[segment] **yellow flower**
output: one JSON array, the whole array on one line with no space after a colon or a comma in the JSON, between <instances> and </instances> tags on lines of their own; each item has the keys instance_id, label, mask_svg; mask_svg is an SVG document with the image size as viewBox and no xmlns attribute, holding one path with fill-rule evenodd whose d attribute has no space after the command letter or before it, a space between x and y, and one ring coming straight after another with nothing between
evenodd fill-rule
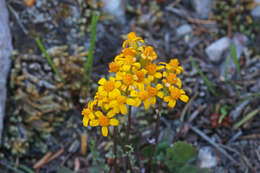
<instances>
[{"instance_id":1,"label":"yellow flower","mask_svg":"<svg viewBox=\"0 0 260 173\"><path fill-rule=\"evenodd\" d=\"M122 96L120 92L116 93L115 95L109 103L109 107L112 108L108 113L107 115L108 117L112 117L116 114L120 113L120 111L122 115L123 113L123 115L127 113L127 107L126 103L127 97L123 95Z\"/></svg>"},{"instance_id":2,"label":"yellow flower","mask_svg":"<svg viewBox=\"0 0 260 173\"><path fill-rule=\"evenodd\" d=\"M83 109L82 112L83 117L84 115L83 120L83 124L86 128L87 127L90 119L94 119L95 117L93 113L93 108L96 103L96 101L89 101L88 106L88 107Z\"/></svg>"},{"instance_id":3,"label":"yellow flower","mask_svg":"<svg viewBox=\"0 0 260 173\"><path fill-rule=\"evenodd\" d=\"M178 59L172 59L168 64L163 62L159 63L162 64L166 65L166 69L170 72L176 73L179 74L184 71L182 67L178 65L180 64L179 63Z\"/></svg>"},{"instance_id":4,"label":"yellow flower","mask_svg":"<svg viewBox=\"0 0 260 173\"><path fill-rule=\"evenodd\" d=\"M156 87L148 86L147 89L148 93L150 97L151 103L153 106L156 102L156 96L160 97L158 98L163 98L164 94L162 91L159 91L164 87L160 84L157 84Z\"/></svg>"},{"instance_id":5,"label":"yellow flower","mask_svg":"<svg viewBox=\"0 0 260 173\"><path fill-rule=\"evenodd\" d=\"M141 64L136 62L136 58L133 56L124 56L121 54L115 57L115 62L121 66L123 71L127 71L126 72L130 70L132 68L130 67L140 68L141 65L139 65Z\"/></svg>"},{"instance_id":6,"label":"yellow flower","mask_svg":"<svg viewBox=\"0 0 260 173\"><path fill-rule=\"evenodd\" d=\"M139 92L135 90L131 91L131 93L130 95L132 98L127 99L127 104L131 105L132 106L138 107L143 102L145 109L145 110L149 109L150 105L154 105L156 101L156 99L155 95L157 95L157 88L149 88L149 90L145 90L142 86L140 89L139 87ZM159 88L162 87L158 85L157 87ZM154 89L156 90L153 90Z\"/></svg>"},{"instance_id":7,"label":"yellow flower","mask_svg":"<svg viewBox=\"0 0 260 173\"><path fill-rule=\"evenodd\" d=\"M172 108L175 106L177 98L178 99L179 99L183 101L183 102L187 102L189 99L187 95L186 95L184 90L176 88L176 87L173 86L169 88L170 92L170 95L165 97L164 96L164 101L167 102L168 102L168 106Z\"/></svg>"},{"instance_id":8,"label":"yellow flower","mask_svg":"<svg viewBox=\"0 0 260 173\"><path fill-rule=\"evenodd\" d=\"M163 76L166 78L161 81L166 85L164 86L169 87L173 85L177 85L180 89L182 84L182 83L180 79L177 77L175 73L171 73L167 74L165 71L163 74Z\"/></svg>"},{"instance_id":9,"label":"yellow flower","mask_svg":"<svg viewBox=\"0 0 260 173\"><path fill-rule=\"evenodd\" d=\"M120 81L116 81L114 77L110 77L109 80L104 79L106 78L101 78L98 82L98 83L100 86L98 88L98 92L100 92L100 95L105 96L113 95L114 92L117 92L118 88L121 86L121 82Z\"/></svg>"},{"instance_id":10,"label":"yellow flower","mask_svg":"<svg viewBox=\"0 0 260 173\"><path fill-rule=\"evenodd\" d=\"M144 83L145 84L149 83L148 79L146 77L147 71L144 69L140 69L142 70L133 70L134 75L135 79L135 84L134 84L137 89L141 87L144 87Z\"/></svg>"},{"instance_id":11,"label":"yellow flower","mask_svg":"<svg viewBox=\"0 0 260 173\"><path fill-rule=\"evenodd\" d=\"M141 49L142 53L141 56L143 59L147 59L151 61L156 60L157 59L157 55L153 49L153 47L149 46L145 47L144 50L142 47Z\"/></svg>"},{"instance_id":12,"label":"yellow flower","mask_svg":"<svg viewBox=\"0 0 260 173\"><path fill-rule=\"evenodd\" d=\"M103 136L107 136L108 132L108 128L106 127L111 126L117 126L119 123L117 119L113 118L111 119L103 114L101 111L97 111L96 113L95 111L95 114L97 118L98 119L91 120L90 122L90 126L94 127L97 126L101 126L102 128L102 132Z\"/></svg>"},{"instance_id":13,"label":"yellow flower","mask_svg":"<svg viewBox=\"0 0 260 173\"><path fill-rule=\"evenodd\" d=\"M163 66L158 66L155 64L149 64L145 66L145 70L147 70L148 75L148 79L152 81L154 80L154 78L160 79L162 77L162 73L161 73L157 71L160 70L164 68Z\"/></svg>"},{"instance_id":14,"label":"yellow flower","mask_svg":"<svg viewBox=\"0 0 260 173\"><path fill-rule=\"evenodd\" d=\"M108 134L108 126L117 126L119 125L119 121L117 119L113 118L109 118L109 117L104 115L101 111L97 111L96 110L95 115L97 118L98 119L94 119L90 121L90 126L94 127L97 126L101 126L102 135L105 136L109 135Z\"/></svg>"},{"instance_id":15,"label":"yellow flower","mask_svg":"<svg viewBox=\"0 0 260 173\"><path fill-rule=\"evenodd\" d=\"M119 64L115 62L111 62L109 65L109 71L110 73L113 72L115 73L119 71L120 69L120 65Z\"/></svg>"},{"instance_id":16,"label":"yellow flower","mask_svg":"<svg viewBox=\"0 0 260 173\"><path fill-rule=\"evenodd\" d=\"M135 33L134 32L130 32L127 37L129 38L127 40L123 42L122 48L125 48L127 45L131 45L129 46L134 47L138 45L138 42L144 43L143 39L141 37L137 37Z\"/></svg>"},{"instance_id":17,"label":"yellow flower","mask_svg":"<svg viewBox=\"0 0 260 173\"><path fill-rule=\"evenodd\" d=\"M122 81L122 84L120 88L122 91L126 91L128 87L128 90L132 90L133 88L133 87L135 80L135 76L129 73L123 72L118 72L116 75L116 80L118 80Z\"/></svg>"}]
</instances>

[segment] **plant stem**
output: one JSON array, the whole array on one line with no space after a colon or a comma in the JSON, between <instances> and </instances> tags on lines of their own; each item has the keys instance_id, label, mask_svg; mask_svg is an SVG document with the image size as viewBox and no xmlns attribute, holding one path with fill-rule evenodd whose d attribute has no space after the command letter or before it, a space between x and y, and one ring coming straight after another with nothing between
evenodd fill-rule
<instances>
[{"instance_id":1,"label":"plant stem","mask_svg":"<svg viewBox=\"0 0 260 173\"><path fill-rule=\"evenodd\" d=\"M126 132L126 137L125 144L128 144L129 140L129 138L131 127L131 112L132 114L131 109L133 107L129 106L128 107L128 122ZM130 163L128 152L126 155L126 161L127 169L131 169L130 170L131 173L133 172L131 165L131 161ZM126 152L125 146L123 146L124 151Z\"/></svg>"},{"instance_id":2,"label":"plant stem","mask_svg":"<svg viewBox=\"0 0 260 173\"><path fill-rule=\"evenodd\" d=\"M84 67L84 72L83 76L85 80L86 77L88 77L88 86L90 83L92 73L93 63L93 57L94 51L96 40L96 27L98 22L99 14L96 12L94 12L92 16L91 23L91 37L90 46L88 54L88 57Z\"/></svg>"},{"instance_id":3,"label":"plant stem","mask_svg":"<svg viewBox=\"0 0 260 173\"><path fill-rule=\"evenodd\" d=\"M114 138L114 145L113 149L114 155L115 156L113 162L113 166L111 166L115 168L115 173L116 173L120 172L118 170L118 166L116 162L117 162L117 145L118 143L117 138L118 130L116 126L114 128L113 140Z\"/></svg>"},{"instance_id":4,"label":"plant stem","mask_svg":"<svg viewBox=\"0 0 260 173\"><path fill-rule=\"evenodd\" d=\"M131 126L131 108L133 107L129 106L128 107L128 122L126 132L126 143L127 145L129 141L129 137Z\"/></svg>"},{"instance_id":5,"label":"plant stem","mask_svg":"<svg viewBox=\"0 0 260 173\"><path fill-rule=\"evenodd\" d=\"M147 173L150 173L151 172L152 160L156 147L158 143L159 130L160 114L160 103L156 113L156 119L155 134L155 142L153 146L152 147L152 151L149 157L149 160L147 166Z\"/></svg>"},{"instance_id":6,"label":"plant stem","mask_svg":"<svg viewBox=\"0 0 260 173\"><path fill-rule=\"evenodd\" d=\"M36 38L35 40L37 44L47 60L51 67L55 73L60 79L64 84L65 82L60 73L57 69L55 65L50 57L47 52L45 48L41 42L39 38Z\"/></svg>"}]
</instances>

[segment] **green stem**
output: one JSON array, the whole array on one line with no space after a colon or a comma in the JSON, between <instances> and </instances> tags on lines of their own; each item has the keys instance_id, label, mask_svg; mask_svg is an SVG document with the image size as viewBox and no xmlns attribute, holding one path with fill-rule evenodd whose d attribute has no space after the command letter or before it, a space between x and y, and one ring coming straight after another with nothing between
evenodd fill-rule
<instances>
[{"instance_id":1,"label":"green stem","mask_svg":"<svg viewBox=\"0 0 260 173\"><path fill-rule=\"evenodd\" d=\"M118 143L117 138L118 130L116 126L114 128L113 140L114 138L114 145L113 149L114 155L113 166L115 169L115 173L116 173L120 172L118 170L118 166L116 162L117 162L117 145Z\"/></svg>"},{"instance_id":2,"label":"green stem","mask_svg":"<svg viewBox=\"0 0 260 173\"><path fill-rule=\"evenodd\" d=\"M65 82L62 77L61 75L54 64L52 60L48 54L45 48L41 42L39 38L36 38L35 40L40 49L46 58L51 67L55 73L61 80L64 84Z\"/></svg>"},{"instance_id":3,"label":"green stem","mask_svg":"<svg viewBox=\"0 0 260 173\"><path fill-rule=\"evenodd\" d=\"M156 147L158 143L159 130L160 114L160 103L156 113L156 119L155 134L155 142L153 146L152 147L152 151L149 157L149 159L147 167L147 173L150 173L151 172L152 160Z\"/></svg>"},{"instance_id":4,"label":"green stem","mask_svg":"<svg viewBox=\"0 0 260 173\"><path fill-rule=\"evenodd\" d=\"M94 12L94 13L91 20L91 41L89 50L88 55L88 57L84 67L84 79L85 79L87 75L88 78L88 83L89 85L92 73L93 61L93 57L94 51L96 40L96 28L99 16L97 12Z\"/></svg>"},{"instance_id":5,"label":"green stem","mask_svg":"<svg viewBox=\"0 0 260 173\"><path fill-rule=\"evenodd\" d=\"M237 129L242 125L252 118L258 113L259 113L260 110L259 109L255 109L255 110L251 112L247 115L241 120L232 127L236 130Z\"/></svg>"},{"instance_id":6,"label":"green stem","mask_svg":"<svg viewBox=\"0 0 260 173\"><path fill-rule=\"evenodd\" d=\"M128 107L128 122L126 132L126 144L128 144L129 140L130 131L131 127L131 108L133 107L129 106Z\"/></svg>"},{"instance_id":7,"label":"green stem","mask_svg":"<svg viewBox=\"0 0 260 173\"><path fill-rule=\"evenodd\" d=\"M125 142L127 143L124 143L128 145L130 133L131 127L131 112L132 114L131 109L133 107L129 106L128 107L128 122L126 132L126 138ZM126 153L126 161L127 169L129 169L131 173L133 172L131 165L131 163L129 159L128 153Z\"/></svg>"}]
</instances>

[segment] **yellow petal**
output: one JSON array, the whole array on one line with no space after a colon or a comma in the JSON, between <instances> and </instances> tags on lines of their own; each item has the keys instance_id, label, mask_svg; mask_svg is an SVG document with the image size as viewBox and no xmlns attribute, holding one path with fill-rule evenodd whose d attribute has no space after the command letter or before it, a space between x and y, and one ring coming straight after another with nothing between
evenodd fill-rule
<instances>
[{"instance_id":1,"label":"yellow petal","mask_svg":"<svg viewBox=\"0 0 260 173\"><path fill-rule=\"evenodd\" d=\"M159 98L163 98L164 97L164 93L162 92L158 92L157 95Z\"/></svg>"},{"instance_id":2,"label":"yellow petal","mask_svg":"<svg viewBox=\"0 0 260 173\"><path fill-rule=\"evenodd\" d=\"M117 89L112 90L114 91L109 92L109 98L112 98L113 99L119 96L120 95L121 95L119 90Z\"/></svg>"},{"instance_id":3,"label":"yellow petal","mask_svg":"<svg viewBox=\"0 0 260 173\"><path fill-rule=\"evenodd\" d=\"M127 113L127 106L124 104L120 106L120 110L123 115Z\"/></svg>"},{"instance_id":4,"label":"yellow petal","mask_svg":"<svg viewBox=\"0 0 260 173\"><path fill-rule=\"evenodd\" d=\"M103 85L105 85L103 84L107 81L106 80L105 78L101 78L98 82L98 84Z\"/></svg>"},{"instance_id":5,"label":"yellow petal","mask_svg":"<svg viewBox=\"0 0 260 173\"><path fill-rule=\"evenodd\" d=\"M121 82L120 81L116 81L115 83L115 87L118 88L121 86Z\"/></svg>"},{"instance_id":6,"label":"yellow petal","mask_svg":"<svg viewBox=\"0 0 260 173\"><path fill-rule=\"evenodd\" d=\"M136 101L134 100L136 99L128 98L126 101L127 104L131 106L135 105Z\"/></svg>"},{"instance_id":7,"label":"yellow petal","mask_svg":"<svg viewBox=\"0 0 260 173\"><path fill-rule=\"evenodd\" d=\"M157 70L160 70L164 68L164 66L157 66Z\"/></svg>"},{"instance_id":8,"label":"yellow petal","mask_svg":"<svg viewBox=\"0 0 260 173\"><path fill-rule=\"evenodd\" d=\"M104 114L100 111L96 111L98 112L95 112L95 115L98 117L102 116Z\"/></svg>"},{"instance_id":9,"label":"yellow petal","mask_svg":"<svg viewBox=\"0 0 260 173\"><path fill-rule=\"evenodd\" d=\"M113 118L114 119L110 119L110 125L113 126L118 126L119 125L119 121L117 119Z\"/></svg>"},{"instance_id":10,"label":"yellow petal","mask_svg":"<svg viewBox=\"0 0 260 173\"><path fill-rule=\"evenodd\" d=\"M181 80L178 78L177 79L177 83L176 83L179 88L181 88L182 84Z\"/></svg>"},{"instance_id":11,"label":"yellow petal","mask_svg":"<svg viewBox=\"0 0 260 173\"><path fill-rule=\"evenodd\" d=\"M83 118L83 124L86 128L87 127L89 122L89 117L88 119L85 115Z\"/></svg>"},{"instance_id":12,"label":"yellow petal","mask_svg":"<svg viewBox=\"0 0 260 173\"><path fill-rule=\"evenodd\" d=\"M169 102L170 98L171 97L167 96L165 98L164 96L164 101L167 102Z\"/></svg>"},{"instance_id":13,"label":"yellow petal","mask_svg":"<svg viewBox=\"0 0 260 173\"><path fill-rule=\"evenodd\" d=\"M135 100L135 104L132 106L136 107L139 107L141 103L141 100L137 98Z\"/></svg>"},{"instance_id":14,"label":"yellow petal","mask_svg":"<svg viewBox=\"0 0 260 173\"><path fill-rule=\"evenodd\" d=\"M114 116L115 116L115 111L111 110L107 113L107 117L110 118Z\"/></svg>"},{"instance_id":15,"label":"yellow petal","mask_svg":"<svg viewBox=\"0 0 260 173\"><path fill-rule=\"evenodd\" d=\"M90 122L90 126L94 127L99 125L99 124L98 120L91 120Z\"/></svg>"},{"instance_id":16,"label":"yellow petal","mask_svg":"<svg viewBox=\"0 0 260 173\"><path fill-rule=\"evenodd\" d=\"M152 97L151 99L150 97L150 104L152 105L156 104L156 97Z\"/></svg>"},{"instance_id":17,"label":"yellow petal","mask_svg":"<svg viewBox=\"0 0 260 173\"><path fill-rule=\"evenodd\" d=\"M148 79L149 81L153 81L154 79L154 77L150 75L149 74Z\"/></svg>"},{"instance_id":18,"label":"yellow petal","mask_svg":"<svg viewBox=\"0 0 260 173\"><path fill-rule=\"evenodd\" d=\"M186 103L189 99L190 98L186 95L181 95L180 97L180 101L181 100Z\"/></svg>"},{"instance_id":19,"label":"yellow petal","mask_svg":"<svg viewBox=\"0 0 260 173\"><path fill-rule=\"evenodd\" d=\"M133 97L137 97L138 93L136 90L132 90L134 91L131 91L130 96ZM139 89L140 89L140 88L139 87Z\"/></svg>"},{"instance_id":20,"label":"yellow petal","mask_svg":"<svg viewBox=\"0 0 260 173\"><path fill-rule=\"evenodd\" d=\"M90 120L91 119L95 119L95 115L91 112L89 115Z\"/></svg>"},{"instance_id":21,"label":"yellow petal","mask_svg":"<svg viewBox=\"0 0 260 173\"><path fill-rule=\"evenodd\" d=\"M102 130L102 134L105 138L108 134L108 128L106 127L102 127L102 128L101 132Z\"/></svg>"},{"instance_id":22,"label":"yellow petal","mask_svg":"<svg viewBox=\"0 0 260 173\"><path fill-rule=\"evenodd\" d=\"M160 79L162 76L163 75L159 72L156 72L155 75L156 78Z\"/></svg>"},{"instance_id":23,"label":"yellow petal","mask_svg":"<svg viewBox=\"0 0 260 173\"><path fill-rule=\"evenodd\" d=\"M150 103L148 99L144 101L143 101L145 108L145 110L149 109L150 105Z\"/></svg>"},{"instance_id":24,"label":"yellow petal","mask_svg":"<svg viewBox=\"0 0 260 173\"><path fill-rule=\"evenodd\" d=\"M176 105L176 101L174 100L170 100L168 104L168 106L172 108Z\"/></svg>"},{"instance_id":25,"label":"yellow petal","mask_svg":"<svg viewBox=\"0 0 260 173\"><path fill-rule=\"evenodd\" d=\"M163 88L162 84L157 84L156 87L157 90L159 90Z\"/></svg>"}]
</instances>

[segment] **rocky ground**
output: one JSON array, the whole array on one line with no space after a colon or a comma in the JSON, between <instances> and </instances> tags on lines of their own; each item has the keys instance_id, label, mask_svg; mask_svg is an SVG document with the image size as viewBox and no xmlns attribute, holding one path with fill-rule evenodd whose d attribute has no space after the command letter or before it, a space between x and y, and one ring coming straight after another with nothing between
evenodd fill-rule
<instances>
[{"instance_id":1,"label":"rocky ground","mask_svg":"<svg viewBox=\"0 0 260 173\"><path fill-rule=\"evenodd\" d=\"M111 153L109 152L113 144L110 138L105 138L93 129L83 127L80 112L90 98L97 87L96 83L100 77L106 75L108 64L120 50L124 35L131 31L144 38L146 43L152 45L159 56L160 61L167 61L172 58L178 58L185 71L181 78L187 95L191 98L187 105L179 103L173 111L163 107L160 125L159 142L166 142L170 144L184 140L193 145L198 151L197 166L210 168L212 172L221 173L260 172L260 119L259 115L260 91L260 5L258 0L233 0L229 2L222 0L217 1L205 0L178 0L174 1L166 0L110 0L106 3L96 0L85 1L81 0L23 0L7 0L7 7L10 17L10 26L14 50L7 85L8 92L2 142L0 150L0 169L4 172L33 172L63 172L71 170L78 172L109 172ZM130 138L133 143L137 144L136 153L144 146L150 144L153 138L155 122L152 111L136 110L137 112L132 121L136 129ZM97 40L94 57L93 82L90 89L86 89L82 80L83 70L90 44L90 26L91 16L95 10L100 14L99 22L97 26ZM35 42L37 36L41 40L65 80L65 84L60 81L51 68ZM136 163L138 172L144 172L144 166L140 161ZM161 163L162 172L168 172Z\"/></svg>"}]
</instances>

